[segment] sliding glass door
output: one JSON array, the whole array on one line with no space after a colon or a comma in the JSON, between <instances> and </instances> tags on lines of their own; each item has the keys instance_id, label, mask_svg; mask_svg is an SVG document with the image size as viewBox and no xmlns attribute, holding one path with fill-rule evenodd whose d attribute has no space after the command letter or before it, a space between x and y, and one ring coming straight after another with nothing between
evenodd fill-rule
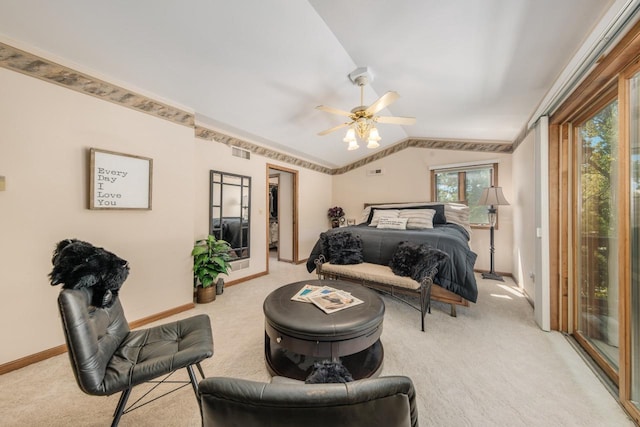
<instances>
[{"instance_id":1,"label":"sliding glass door","mask_svg":"<svg viewBox=\"0 0 640 427\"><path fill-rule=\"evenodd\" d=\"M613 100L605 105L585 120L576 131L578 154L577 183L577 253L576 335L597 359L617 375L619 367L619 317L618 313L619 295L618 262L618 191L617 187L618 173L617 151L618 147L618 100Z\"/></svg>"}]
</instances>

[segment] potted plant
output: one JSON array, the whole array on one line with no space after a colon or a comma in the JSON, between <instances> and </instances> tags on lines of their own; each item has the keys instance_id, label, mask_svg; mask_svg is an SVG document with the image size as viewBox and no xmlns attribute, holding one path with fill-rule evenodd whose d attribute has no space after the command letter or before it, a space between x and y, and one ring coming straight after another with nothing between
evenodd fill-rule
<instances>
[{"instance_id":1,"label":"potted plant","mask_svg":"<svg viewBox=\"0 0 640 427\"><path fill-rule=\"evenodd\" d=\"M196 288L196 302L201 303L210 302L216 299L217 282L223 281L223 279L217 276L222 273L227 275L231 267L230 244L226 241L221 239L217 239L212 235L208 235L207 239L197 240L191 253L194 263L193 269L194 273L194 285ZM224 285L222 282L220 288Z\"/></svg>"},{"instance_id":2,"label":"potted plant","mask_svg":"<svg viewBox=\"0 0 640 427\"><path fill-rule=\"evenodd\" d=\"M339 227L340 223L340 219L344 217L344 211L341 207L337 206L336 206L329 209L327 214L331 221L331 224L333 228Z\"/></svg>"}]
</instances>

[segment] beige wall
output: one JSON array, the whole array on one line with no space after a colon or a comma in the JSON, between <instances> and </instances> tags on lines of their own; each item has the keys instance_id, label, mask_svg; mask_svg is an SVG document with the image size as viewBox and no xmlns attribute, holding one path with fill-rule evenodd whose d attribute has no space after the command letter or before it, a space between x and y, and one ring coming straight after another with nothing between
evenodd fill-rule
<instances>
[{"instance_id":1,"label":"beige wall","mask_svg":"<svg viewBox=\"0 0 640 427\"><path fill-rule=\"evenodd\" d=\"M408 148L392 155L368 164L362 167L334 177L333 184L333 205L340 205L345 209L347 218L354 218L358 221L365 202L400 202L421 201L430 200L430 167L459 163L492 160L499 160L499 185L503 187L504 194L508 201L512 203L511 155L503 154L416 148ZM512 269L512 243L513 222L512 218L513 206L500 206L499 211L499 228L495 233L495 270L501 272L510 273ZM475 268L488 270L490 266L490 242L488 230L474 230L470 242L471 249L478 254ZM383 169L383 175L368 176L367 171L371 169Z\"/></svg>"},{"instance_id":2,"label":"beige wall","mask_svg":"<svg viewBox=\"0 0 640 427\"><path fill-rule=\"evenodd\" d=\"M530 276L536 271L536 257L535 253L536 235L536 225L535 184L536 180L535 161L535 132L530 132L513 154L513 201L509 200L513 206L513 252L512 259L513 265L512 270L515 281L523 288L529 298L533 299L535 295L534 279Z\"/></svg>"},{"instance_id":3,"label":"beige wall","mask_svg":"<svg viewBox=\"0 0 640 427\"><path fill-rule=\"evenodd\" d=\"M3 339L0 364L62 344L63 340L56 302L59 289L49 286L47 275L51 269L51 255L56 243L64 238L78 238L106 248L130 262L131 274L121 292L123 304L130 320L141 318L191 301L191 260L189 254L192 245L194 194L192 173L182 173L190 170L193 163L193 129L182 126L90 97L4 69L0 69L0 174L7 177L7 190L0 193L0 257L2 264L0 268L0 322ZM151 211L100 211L87 209L88 179L87 151L91 147L153 158L153 198Z\"/></svg>"},{"instance_id":4,"label":"beige wall","mask_svg":"<svg viewBox=\"0 0 640 427\"><path fill-rule=\"evenodd\" d=\"M254 155L248 160L232 157L230 148L219 143L195 139L193 128L183 126L4 69L0 67L0 175L6 176L6 191L0 192L0 321L3 343L0 349L0 365L57 346L64 343L56 301L59 289L50 286L47 276L51 269L51 256L56 242L66 238L79 238L106 248L130 262L131 273L121 291L123 303L129 322L192 302L192 263L190 252L194 240L206 236L208 228L209 170L214 169L252 176L251 247L250 268L231 272L232 281L266 270L267 205L266 158ZM153 204L151 211L100 211L87 209L88 173L87 150L91 147L153 158ZM331 200L331 176L301 168L300 173L299 258L306 258L321 231L326 228L326 210Z\"/></svg>"}]
</instances>

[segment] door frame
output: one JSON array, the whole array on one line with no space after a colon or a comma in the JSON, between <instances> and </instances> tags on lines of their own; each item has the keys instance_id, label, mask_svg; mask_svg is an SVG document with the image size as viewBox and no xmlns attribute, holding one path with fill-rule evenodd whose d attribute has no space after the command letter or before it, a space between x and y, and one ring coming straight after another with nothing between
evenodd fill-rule
<instances>
[{"instance_id":1,"label":"door frame","mask_svg":"<svg viewBox=\"0 0 640 427\"><path fill-rule=\"evenodd\" d=\"M292 218L293 223L292 226L292 263L297 264L299 259L298 252L298 241L299 237L298 222L298 205L299 171L274 164L266 163L266 184L265 188L266 204L266 212L269 212L269 179L271 170L275 170L292 174L292 192L293 198L292 203L293 207ZM268 237L265 241L266 272L269 273L269 240ZM270 229L269 215L266 215L266 230L268 234ZM278 215L280 216L280 211Z\"/></svg>"}]
</instances>

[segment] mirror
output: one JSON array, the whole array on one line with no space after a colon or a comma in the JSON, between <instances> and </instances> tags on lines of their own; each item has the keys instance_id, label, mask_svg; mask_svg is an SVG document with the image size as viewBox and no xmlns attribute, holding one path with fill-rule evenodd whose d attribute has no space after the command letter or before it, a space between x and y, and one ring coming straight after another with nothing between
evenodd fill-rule
<instances>
[{"instance_id":1,"label":"mirror","mask_svg":"<svg viewBox=\"0 0 640 427\"><path fill-rule=\"evenodd\" d=\"M210 234L231 244L232 251L231 256L235 259L249 258L250 252L249 238L250 234L250 198L251 177L210 170Z\"/></svg>"}]
</instances>

